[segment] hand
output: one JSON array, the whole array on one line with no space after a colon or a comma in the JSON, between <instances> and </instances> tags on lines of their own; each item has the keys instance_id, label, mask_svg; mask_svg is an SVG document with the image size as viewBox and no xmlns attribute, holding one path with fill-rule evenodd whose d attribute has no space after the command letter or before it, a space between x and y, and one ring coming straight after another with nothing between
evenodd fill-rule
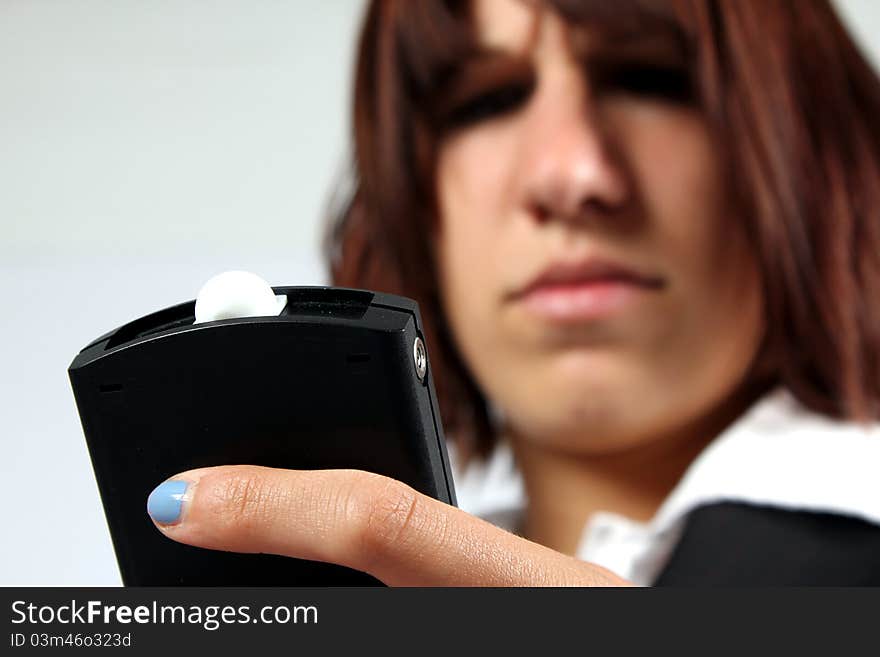
<instances>
[{"instance_id":1,"label":"hand","mask_svg":"<svg viewBox=\"0 0 880 657\"><path fill-rule=\"evenodd\" d=\"M419 493L407 485L387 477L356 470L295 471L252 466L220 466L181 473L156 489L150 496L149 509L156 525L168 538L199 547L249 553L270 553L339 564L363 571L392 586L616 586L629 584L608 570L562 554L512 534L456 508Z\"/></svg>"}]
</instances>

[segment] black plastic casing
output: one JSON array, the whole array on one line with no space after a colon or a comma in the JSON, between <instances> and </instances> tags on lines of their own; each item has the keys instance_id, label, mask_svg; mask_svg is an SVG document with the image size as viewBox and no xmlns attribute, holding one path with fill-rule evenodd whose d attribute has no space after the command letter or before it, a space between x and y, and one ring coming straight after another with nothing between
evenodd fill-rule
<instances>
[{"instance_id":1,"label":"black plastic casing","mask_svg":"<svg viewBox=\"0 0 880 657\"><path fill-rule=\"evenodd\" d=\"M70 364L69 374L124 584L130 585L352 586L379 582L365 574L334 565L263 554L238 554L191 547L166 539L154 526L146 512L146 499L155 486L178 472L207 465L250 464L292 469L354 468L387 475L445 503L456 503L430 364L422 381L417 375L413 354L416 337L424 340L417 303L407 298L372 291L328 287L275 287L275 294L287 294L288 304L280 316L222 320L194 325L194 300L162 310L125 325L87 345Z\"/></svg>"}]
</instances>

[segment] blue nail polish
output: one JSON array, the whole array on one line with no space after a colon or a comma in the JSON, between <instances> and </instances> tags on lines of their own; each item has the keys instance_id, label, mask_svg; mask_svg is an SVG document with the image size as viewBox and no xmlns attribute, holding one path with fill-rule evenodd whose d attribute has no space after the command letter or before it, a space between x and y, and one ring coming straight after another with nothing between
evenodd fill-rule
<instances>
[{"instance_id":1,"label":"blue nail polish","mask_svg":"<svg viewBox=\"0 0 880 657\"><path fill-rule=\"evenodd\" d=\"M187 482L172 480L164 482L158 486L150 493L147 503L147 510L150 516L157 522L164 524L169 524L177 521L180 515L182 504L182 499L187 487Z\"/></svg>"}]
</instances>

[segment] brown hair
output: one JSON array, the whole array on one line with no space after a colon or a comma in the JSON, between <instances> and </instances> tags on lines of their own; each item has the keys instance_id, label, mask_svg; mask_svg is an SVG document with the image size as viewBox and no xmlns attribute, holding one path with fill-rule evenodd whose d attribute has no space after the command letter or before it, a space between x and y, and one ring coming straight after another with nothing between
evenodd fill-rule
<instances>
[{"instance_id":1,"label":"brown hair","mask_svg":"<svg viewBox=\"0 0 880 657\"><path fill-rule=\"evenodd\" d=\"M768 331L764 350L772 356L774 379L789 388L806 406L831 416L863 420L877 417L880 394L880 122L880 82L825 0L674 0L666 5L666 18L675 21L688 50L697 95L728 167L737 213L761 262ZM359 46L354 97L355 183L329 226L325 241L333 285L389 291L416 299L420 305L444 426L466 451L485 453L496 440L486 401L454 345L441 305L429 236L437 215L434 194L433 150L442 130L432 119L432 106L459 59L474 45L468 3L457 0L374 0L369 7ZM658 2L607 3L602 0L557 0L551 4L573 22L615 21L635 25L658 11Z\"/></svg>"}]
</instances>

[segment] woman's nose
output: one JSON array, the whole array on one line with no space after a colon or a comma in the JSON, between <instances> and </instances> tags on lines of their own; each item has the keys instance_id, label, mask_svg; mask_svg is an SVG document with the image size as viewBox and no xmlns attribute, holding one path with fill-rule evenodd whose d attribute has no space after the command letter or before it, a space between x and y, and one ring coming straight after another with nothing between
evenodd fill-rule
<instances>
[{"instance_id":1,"label":"woman's nose","mask_svg":"<svg viewBox=\"0 0 880 657\"><path fill-rule=\"evenodd\" d=\"M527 124L522 165L522 189L527 206L536 219L542 221L553 220L576 221L594 217L614 214L626 203L630 192L625 172L603 126L598 110L582 80L570 75L567 80L557 81L537 97Z\"/></svg>"}]
</instances>

